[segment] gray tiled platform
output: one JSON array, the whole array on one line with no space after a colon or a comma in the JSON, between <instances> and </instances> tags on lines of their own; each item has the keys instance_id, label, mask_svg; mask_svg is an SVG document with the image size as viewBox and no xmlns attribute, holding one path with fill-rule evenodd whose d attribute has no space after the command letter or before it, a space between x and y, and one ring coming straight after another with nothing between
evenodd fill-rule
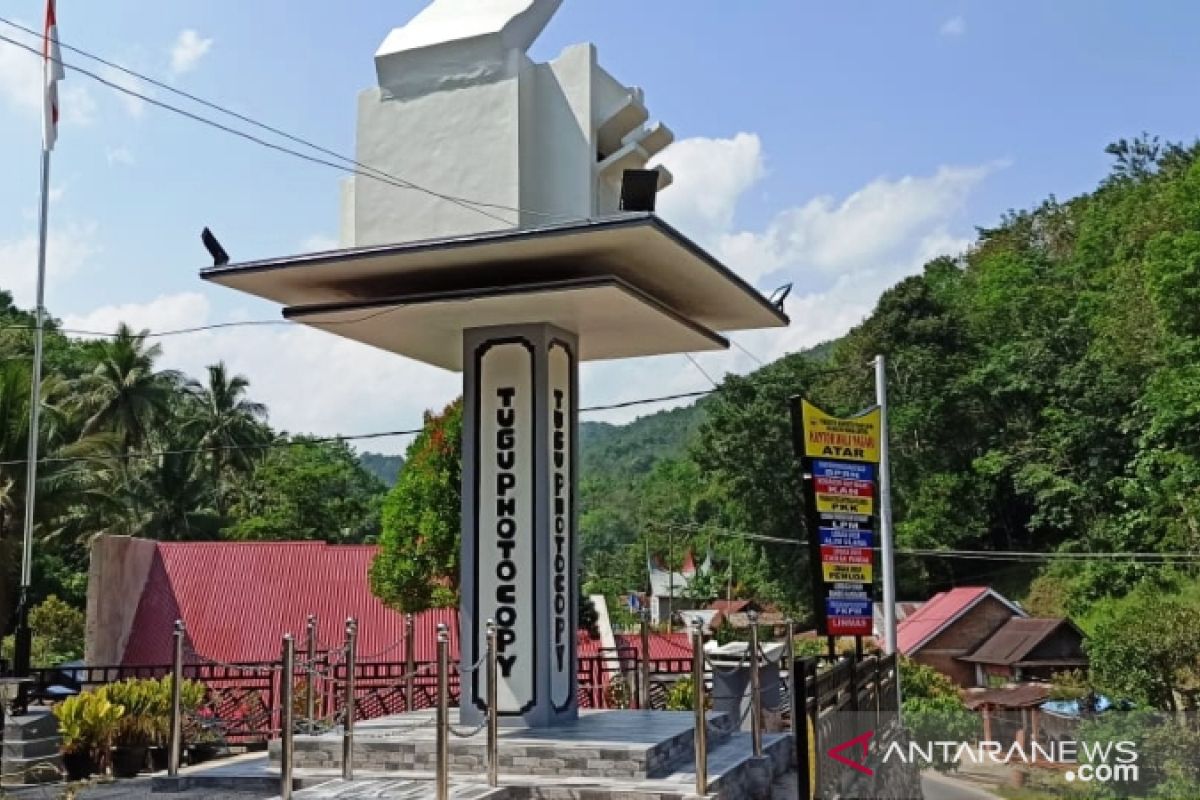
<instances>
[{"instance_id":1,"label":"gray tiled platform","mask_svg":"<svg viewBox=\"0 0 1200 800\"><path fill-rule=\"evenodd\" d=\"M677 762L653 775L607 774L603 767L584 775L569 774L571 767L534 766L528 763L500 768L500 787L494 791L482 786L486 767L481 753L478 766L468 766L462 753L452 763L451 785L455 800L695 800L695 770L692 758L690 713L671 714L655 719L646 712L595 713L596 721L549 731L503 730L502 741L510 747L530 748L522 758L537 759L539 765L556 760L568 764L582 752L621 754L650 750L658 737L686 737L686 752L677 755ZM764 735L764 758L753 758L749 734L714 728L726 718L712 719L714 735L708 757L708 796L725 800L759 800L770 796L772 780L788 770L794 759L790 734ZM356 769L355 780L350 786L340 781L340 765L298 766L294 774L297 800L328 798L335 800L358 798L420 800L433 797L433 767L399 766L385 758L376 760L376 765ZM209 766L188 776L187 786L234 787L242 775L257 786L271 780L278 786L279 770L264 753L235 762ZM427 726L406 724L396 718L369 722L357 727L356 752L370 744L384 752L396 750L402 739L409 746L433 749L433 730ZM340 737L307 737L319 742L322 752L329 738L340 749ZM600 732L625 739L596 739ZM469 740L451 740L460 747L470 744Z\"/></svg>"},{"instance_id":2,"label":"gray tiled platform","mask_svg":"<svg viewBox=\"0 0 1200 800\"><path fill-rule=\"evenodd\" d=\"M393 778L384 778L349 782L338 779L319 784L293 794L294 800L432 800L436 796L433 782ZM504 788L492 788L485 785L466 784L449 787L451 800L503 800L508 791Z\"/></svg>"},{"instance_id":3,"label":"gray tiled platform","mask_svg":"<svg viewBox=\"0 0 1200 800\"><path fill-rule=\"evenodd\" d=\"M499 733L499 769L504 774L642 779L664 776L693 757L693 713L687 712L647 711L585 711L576 721L550 729L504 728ZM355 727L355 770L433 772L435 765L435 733L430 713L417 712L362 722ZM342 761L342 741L339 731L321 735L295 737L295 764L297 768L340 769ZM469 737L452 736L449 746L452 772L476 774L486 766L485 733L479 730ZM730 725L725 714L711 712L708 717L710 743L714 746L728 736ZM279 756L277 743L271 749L273 760ZM458 727L456 711L450 723Z\"/></svg>"}]
</instances>

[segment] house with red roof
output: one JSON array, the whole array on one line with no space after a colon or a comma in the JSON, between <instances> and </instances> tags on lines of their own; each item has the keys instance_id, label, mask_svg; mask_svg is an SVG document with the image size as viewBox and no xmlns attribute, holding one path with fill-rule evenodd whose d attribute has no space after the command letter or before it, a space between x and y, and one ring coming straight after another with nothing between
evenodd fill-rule
<instances>
[{"instance_id":1,"label":"house with red roof","mask_svg":"<svg viewBox=\"0 0 1200 800\"><path fill-rule=\"evenodd\" d=\"M976 677L975 665L961 659L974 652L1012 619L1028 617L1021 608L989 587L977 586L963 586L939 593L903 620L897 627L897 647L901 653L946 675L963 687L974 686Z\"/></svg>"},{"instance_id":2,"label":"house with red roof","mask_svg":"<svg viewBox=\"0 0 1200 800\"><path fill-rule=\"evenodd\" d=\"M283 634L292 633L303 648L308 615L316 616L319 650L336 649L342 645L346 618L357 619L359 661L404 661L406 647L404 616L382 604L369 590L368 570L378 548L365 545L329 545L322 542L161 542L122 536L99 536L93 541L89 576L85 660L90 666L160 666L172 663L174 620L184 621L188 660L239 663L278 660ZM435 660L437 624L448 624L452 659L458 659L457 609L426 610L414 618L414 648L417 661ZM580 657L599 655L601 644L582 631L577 639ZM662 656L674 656L678 649L670 643L655 643Z\"/></svg>"}]
</instances>

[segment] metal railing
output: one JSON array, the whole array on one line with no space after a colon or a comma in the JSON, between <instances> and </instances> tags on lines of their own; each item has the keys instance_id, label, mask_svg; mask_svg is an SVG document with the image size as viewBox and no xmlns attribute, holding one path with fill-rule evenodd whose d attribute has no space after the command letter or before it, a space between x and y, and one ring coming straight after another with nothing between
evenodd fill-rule
<instances>
[{"instance_id":1,"label":"metal railing","mask_svg":"<svg viewBox=\"0 0 1200 800\"><path fill-rule=\"evenodd\" d=\"M897 656L868 655L860 659L854 657L842 658L822 668L820 658L799 658L792 661L792 728L797 754L798 798L804 800L820 797L853 796L877 796L873 788L861 786L865 775L826 758L810 762L810 753L822 753L828 746L848 740L862 733L865 725L872 733L868 744L872 753L883 751L902 731L896 700L899 676ZM869 778L878 784L888 780L888 776L878 772Z\"/></svg>"}]
</instances>

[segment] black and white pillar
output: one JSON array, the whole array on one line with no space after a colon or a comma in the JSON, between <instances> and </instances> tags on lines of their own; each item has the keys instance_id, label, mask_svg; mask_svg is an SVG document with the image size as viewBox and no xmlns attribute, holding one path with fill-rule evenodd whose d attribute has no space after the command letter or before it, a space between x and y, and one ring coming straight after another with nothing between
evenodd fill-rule
<instances>
[{"instance_id":1,"label":"black and white pillar","mask_svg":"<svg viewBox=\"0 0 1200 800\"><path fill-rule=\"evenodd\" d=\"M576 608L577 601L576 494L578 365L576 336L546 323L470 329L464 332L464 381L461 640L463 665L476 664L486 649L486 620L496 620L499 669L498 704L502 722L543 728L577 717ZM462 678L461 710L464 723L480 722L488 705L483 665Z\"/></svg>"}]
</instances>

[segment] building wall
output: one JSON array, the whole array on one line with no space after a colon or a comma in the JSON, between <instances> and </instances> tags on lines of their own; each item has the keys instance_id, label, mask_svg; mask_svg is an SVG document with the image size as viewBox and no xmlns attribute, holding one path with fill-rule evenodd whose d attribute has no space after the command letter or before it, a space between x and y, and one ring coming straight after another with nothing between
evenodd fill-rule
<instances>
[{"instance_id":1,"label":"building wall","mask_svg":"<svg viewBox=\"0 0 1200 800\"><path fill-rule=\"evenodd\" d=\"M969 611L924 645L912 656L914 660L936 669L949 677L962 687L972 687L975 683L975 665L957 661L959 657L969 654L996 631L1009 619L1018 615L1010 608L989 595Z\"/></svg>"},{"instance_id":2,"label":"building wall","mask_svg":"<svg viewBox=\"0 0 1200 800\"><path fill-rule=\"evenodd\" d=\"M115 665L121 663L156 551L155 541L123 536L98 535L92 542L90 553L85 642L85 661L90 665Z\"/></svg>"},{"instance_id":3,"label":"building wall","mask_svg":"<svg viewBox=\"0 0 1200 800\"><path fill-rule=\"evenodd\" d=\"M519 88L523 54L514 53L511 73L505 78L409 98L390 98L378 87L361 92L358 99L357 160L390 174L437 191L509 207L519 206ZM353 201L354 244L359 247L512 228L519 222L514 213L490 208L483 214L417 190L402 188L358 175L348 201Z\"/></svg>"},{"instance_id":4,"label":"building wall","mask_svg":"<svg viewBox=\"0 0 1200 800\"><path fill-rule=\"evenodd\" d=\"M641 91L622 84L599 66L593 44L572 45L550 63L533 63L521 49L504 50L500 39L460 40L376 58L381 84L359 93L356 160L391 176L448 195L495 205L476 210L420 190L402 188L359 174L345 182L341 191L341 245L361 247L546 225L616 213L623 169L644 168L648 159L671 140L665 128L648 140L643 129L647 116ZM613 162L602 176L597 163L621 147L631 133L638 146Z\"/></svg>"},{"instance_id":5,"label":"building wall","mask_svg":"<svg viewBox=\"0 0 1200 800\"><path fill-rule=\"evenodd\" d=\"M1040 643L1025 656L1025 660L1036 661L1061 659L1073 659L1086 658L1081 634L1069 624L1061 624L1052 635Z\"/></svg>"}]
</instances>

